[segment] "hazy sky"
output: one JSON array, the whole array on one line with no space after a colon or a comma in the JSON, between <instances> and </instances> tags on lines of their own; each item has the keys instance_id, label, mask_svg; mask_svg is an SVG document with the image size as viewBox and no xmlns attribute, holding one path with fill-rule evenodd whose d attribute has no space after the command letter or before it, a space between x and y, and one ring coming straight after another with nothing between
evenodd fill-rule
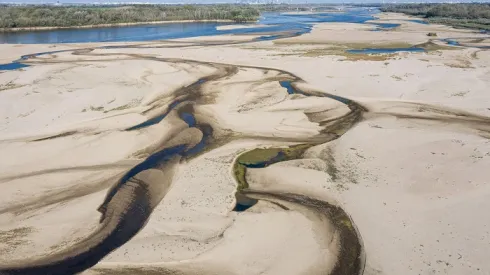
<instances>
[{"instance_id":1,"label":"hazy sky","mask_svg":"<svg viewBox=\"0 0 490 275\"><path fill-rule=\"evenodd\" d=\"M203 3L207 4L214 3L234 3L241 0L59 0L60 3L132 3L136 2L141 3ZM382 3L383 0L349 0L345 1L339 0L291 0L292 4L293 3ZM384 0L384 2L387 3L420 2L476 2L473 0L454 1L446 0L417 1L415 0ZM57 0L0 0L0 3L56 3ZM290 0L279 0L279 2L285 2L289 3ZM258 0L261 2L270 2L270 0ZM255 0L245 0L251 2L257 1ZM489 2L490 0L484 1L477 1L480 2Z\"/></svg>"}]
</instances>

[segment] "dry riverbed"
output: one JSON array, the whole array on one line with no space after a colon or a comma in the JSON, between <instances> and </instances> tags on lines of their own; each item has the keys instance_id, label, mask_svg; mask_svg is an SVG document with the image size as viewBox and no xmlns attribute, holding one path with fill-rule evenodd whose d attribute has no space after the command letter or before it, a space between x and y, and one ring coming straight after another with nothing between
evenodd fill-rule
<instances>
[{"instance_id":1,"label":"dry riverbed","mask_svg":"<svg viewBox=\"0 0 490 275\"><path fill-rule=\"evenodd\" d=\"M69 51L28 58L29 67L0 73L0 188L0 274L11 274L23 268L54 268L55 264L92 247L101 247L117 231L128 240L109 251L91 265L83 268L83 274L386 274L488 274L490 267L485 255L490 254L490 182L490 93L490 52L474 46L487 45L481 34L440 25L420 25L401 15L381 14L378 22L394 22L402 24L393 30L373 31L375 25L328 23L315 25L311 33L287 39L248 43L253 37L243 36L230 45L214 45L218 42L233 42L233 37L210 37L167 42L119 43L127 48L100 49L98 44L57 45L0 45L0 59L4 63L30 53L65 49ZM376 55L352 54L347 49L404 47L423 46L426 52L404 52ZM257 203L244 211L235 211L238 185L240 194ZM449 46L438 38L470 38L467 47ZM128 228L128 213L136 213L141 228ZM428 32L437 32L437 37L427 37ZM149 164L158 155L160 160Z\"/></svg>"}]
</instances>

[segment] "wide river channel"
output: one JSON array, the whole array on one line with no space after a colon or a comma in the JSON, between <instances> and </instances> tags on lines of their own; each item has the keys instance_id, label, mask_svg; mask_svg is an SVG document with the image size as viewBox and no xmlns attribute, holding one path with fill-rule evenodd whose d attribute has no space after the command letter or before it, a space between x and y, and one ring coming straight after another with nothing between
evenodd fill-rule
<instances>
[{"instance_id":1,"label":"wide river channel","mask_svg":"<svg viewBox=\"0 0 490 275\"><path fill-rule=\"evenodd\" d=\"M326 13L302 14L263 13L257 23L267 26L235 29L219 30L216 28L223 25L230 25L230 23L211 23L207 22L177 23L124 26L113 27L60 29L37 31L5 32L0 33L0 43L19 44L41 44L64 43L105 42L138 41L146 41L183 38L202 36L220 35L229 34L264 34L263 40L274 39L271 36L266 34L286 32L296 34L302 34L310 31L313 23L330 22L339 22L362 23L376 18L373 15L380 11L376 10L360 9L349 9L344 12ZM385 27L380 24L378 27ZM372 28L376 28L375 24Z\"/></svg>"}]
</instances>

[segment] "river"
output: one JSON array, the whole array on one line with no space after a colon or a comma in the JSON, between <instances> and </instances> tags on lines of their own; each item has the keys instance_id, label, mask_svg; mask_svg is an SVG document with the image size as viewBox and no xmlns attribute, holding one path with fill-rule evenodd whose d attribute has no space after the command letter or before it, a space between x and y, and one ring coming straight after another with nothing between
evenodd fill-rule
<instances>
[{"instance_id":1,"label":"river","mask_svg":"<svg viewBox=\"0 0 490 275\"><path fill-rule=\"evenodd\" d=\"M374 19L373 15L378 11L370 11L366 9L353 9L343 13L294 14L272 13L263 13L257 23L261 25L267 25L264 27L257 27L234 29L218 30L217 27L225 25L230 25L230 23L195 22L191 23L176 23L141 25L109 27L78 29L60 29L36 31L4 32L0 34L0 43L19 44L41 44L64 43L107 42L144 41L184 38L202 36L222 35L229 34L263 34L277 32L287 32L301 34L311 31L311 23L330 22L339 22L362 23Z\"/></svg>"}]
</instances>

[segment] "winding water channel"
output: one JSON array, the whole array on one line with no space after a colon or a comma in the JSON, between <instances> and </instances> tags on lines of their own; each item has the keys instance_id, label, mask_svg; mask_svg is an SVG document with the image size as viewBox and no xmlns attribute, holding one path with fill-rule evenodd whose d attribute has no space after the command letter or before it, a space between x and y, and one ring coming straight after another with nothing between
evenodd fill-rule
<instances>
[{"instance_id":1,"label":"winding water channel","mask_svg":"<svg viewBox=\"0 0 490 275\"><path fill-rule=\"evenodd\" d=\"M260 150L277 150L277 156L256 163L254 167L263 167L281 161L300 158L305 150L314 145L330 141L340 137L362 117L363 107L346 98L315 92L302 91L296 85L301 79L287 72L269 69L177 59L153 58L131 55L132 58L147 59L161 62L180 63L211 66L217 69L215 73L173 92L175 99L164 112L126 130L128 131L138 131L157 123L163 119L171 112L177 112L179 118L188 125L187 129L175 135L159 149L115 181L98 209L101 214L99 227L95 232L75 245L55 254L41 259L25 261L6 266L0 266L0 274L24 274L28 275L41 274L59 275L64 274L75 274L93 266L105 256L131 239L143 228L150 216L152 211L164 197L172 180L173 171L181 159L190 159L201 152L224 142L214 137L212 128L209 123L194 118L192 105L200 102L202 85L229 77L237 73L240 68L251 68L279 72L283 79L277 81L288 86L291 93L300 93L307 96L326 96L347 105L352 111L334 121L323 124L324 129L314 141L301 146L269 148ZM280 205L282 201L303 205L308 209L331 220L339 234L342 246L333 274L362 274L364 259L361 239L352 220L340 207L298 194L263 192L252 189L235 173L238 182L237 197L237 206L244 198L254 202L261 199L273 201ZM78 50L71 53L81 56L98 55L89 50ZM241 165L242 156L239 156L234 165ZM36 55L22 58L27 62ZM61 137L57 135L45 139ZM249 163L249 167L255 164ZM242 172L246 174L246 168Z\"/></svg>"}]
</instances>

